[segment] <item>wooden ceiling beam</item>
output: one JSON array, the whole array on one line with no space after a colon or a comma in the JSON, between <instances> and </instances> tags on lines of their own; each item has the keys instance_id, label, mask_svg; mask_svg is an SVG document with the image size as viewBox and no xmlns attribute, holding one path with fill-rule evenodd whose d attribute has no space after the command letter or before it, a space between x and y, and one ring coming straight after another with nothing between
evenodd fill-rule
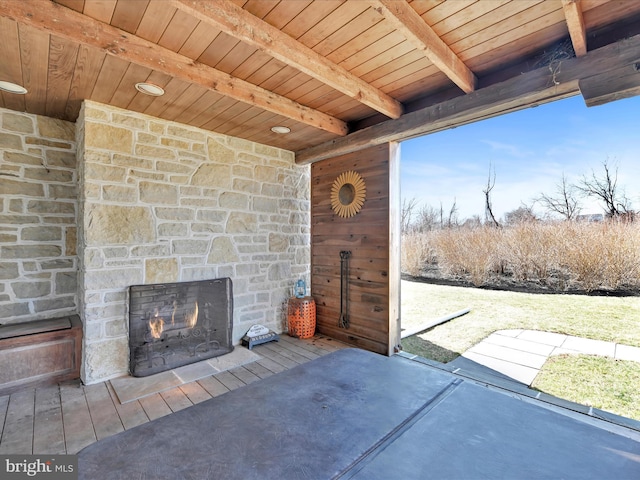
<instances>
[{"instance_id":1,"label":"wooden ceiling beam","mask_svg":"<svg viewBox=\"0 0 640 480\"><path fill-rule=\"evenodd\" d=\"M348 134L348 125L341 120L305 106L291 100L194 60L112 26L98 21L49 0L3 0L0 15L15 21L72 41L99 49L111 55L223 94L240 101L329 132L342 136Z\"/></svg>"},{"instance_id":2,"label":"wooden ceiling beam","mask_svg":"<svg viewBox=\"0 0 640 480\"><path fill-rule=\"evenodd\" d=\"M405 140L537 105L579 94L579 83L592 88L594 104L604 98L613 100L617 93L610 90L604 93L595 89L608 74L610 81L615 75L621 79L618 85L622 90L617 94L621 98L638 92L635 70L640 70L640 66L636 66L640 49L640 34L588 52L585 56L561 61L561 66L555 74L551 74L548 67L543 67L458 97L403 115L399 120L389 120L352 133L347 136L327 142L296 152L296 164L306 164L353 152L384 143Z\"/></svg>"},{"instance_id":3,"label":"wooden ceiling beam","mask_svg":"<svg viewBox=\"0 0 640 480\"><path fill-rule=\"evenodd\" d=\"M388 20L397 31L401 33L414 47L424 52L431 62L444 73L459 87L466 93L474 91L477 85L477 78L473 73L464 63L438 35L420 16L410 5L403 0L370 0L371 6Z\"/></svg>"},{"instance_id":4,"label":"wooden ceiling beam","mask_svg":"<svg viewBox=\"0 0 640 480\"><path fill-rule=\"evenodd\" d=\"M580 0L562 0L562 4L565 17L573 47L577 57L584 56L587 52L587 47L586 30L582 10L580 6Z\"/></svg>"},{"instance_id":5,"label":"wooden ceiling beam","mask_svg":"<svg viewBox=\"0 0 640 480\"><path fill-rule=\"evenodd\" d=\"M598 75L580 80L579 85L581 93L588 107L596 106L620 99L632 97L640 94L640 63L636 63Z\"/></svg>"},{"instance_id":6,"label":"wooden ceiling beam","mask_svg":"<svg viewBox=\"0 0 640 480\"><path fill-rule=\"evenodd\" d=\"M245 43L253 46L276 59L281 61L384 114L391 118L399 118L403 111L402 104L378 89L317 53L280 30L248 12L229 0L172 0L171 5Z\"/></svg>"}]
</instances>

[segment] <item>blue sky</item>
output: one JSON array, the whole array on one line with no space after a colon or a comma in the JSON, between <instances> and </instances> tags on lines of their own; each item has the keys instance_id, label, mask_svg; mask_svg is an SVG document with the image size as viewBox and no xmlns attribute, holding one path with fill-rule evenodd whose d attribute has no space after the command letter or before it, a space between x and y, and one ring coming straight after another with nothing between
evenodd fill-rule
<instances>
[{"instance_id":1,"label":"blue sky","mask_svg":"<svg viewBox=\"0 0 640 480\"><path fill-rule=\"evenodd\" d=\"M623 188L636 210L640 207L640 97L622 100L587 109L581 96L574 97L406 141L401 143L401 177L402 199L416 199L420 206L427 204L439 209L441 202L445 212L449 211L455 199L461 220L477 214L484 218L484 195L490 167L495 171L495 186L491 195L494 213L498 217L519 207L523 202L528 205L543 192L553 196L564 172L570 183L576 183L585 175L590 176L593 169L599 176L604 160L618 167L618 185ZM603 208L591 200L584 200L582 213L601 213ZM535 211L542 213L542 207L533 205Z\"/></svg>"}]
</instances>

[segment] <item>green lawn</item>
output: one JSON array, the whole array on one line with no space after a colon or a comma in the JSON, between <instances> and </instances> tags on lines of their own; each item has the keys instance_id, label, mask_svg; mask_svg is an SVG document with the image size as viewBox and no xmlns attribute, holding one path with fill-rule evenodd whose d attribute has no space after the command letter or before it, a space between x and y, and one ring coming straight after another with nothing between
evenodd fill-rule
<instances>
[{"instance_id":1,"label":"green lawn","mask_svg":"<svg viewBox=\"0 0 640 480\"><path fill-rule=\"evenodd\" d=\"M640 368L637 362L616 360L611 358L583 355L567 356L563 355L550 358L531 386L536 389L558 397L618 414L630 418L640 420Z\"/></svg>"},{"instance_id":2,"label":"green lawn","mask_svg":"<svg viewBox=\"0 0 640 480\"><path fill-rule=\"evenodd\" d=\"M553 332L640 347L640 297L611 297L578 295L530 294L459 287L442 286L416 282L403 281L401 290L402 304L402 328L410 328L469 307L470 313L402 341L403 350L441 362L449 362L495 331L506 329L527 329ZM636 362L618 362L598 357L591 357L585 362L560 357L561 360L548 361L534 384L536 388L556 396L607 410L640 420L640 413L633 403L640 405L640 399L628 392L639 389L640 364ZM552 369L559 368L560 363L569 363L568 371L555 376L556 380L549 380ZM604 384L604 388L597 388L583 379L591 379L595 385Z\"/></svg>"}]
</instances>

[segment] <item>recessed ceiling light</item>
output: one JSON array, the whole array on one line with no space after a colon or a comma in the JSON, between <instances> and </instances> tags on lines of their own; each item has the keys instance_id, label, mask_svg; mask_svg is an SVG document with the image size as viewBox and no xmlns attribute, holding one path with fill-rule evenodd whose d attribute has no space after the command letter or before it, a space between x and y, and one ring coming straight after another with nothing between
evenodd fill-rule
<instances>
[{"instance_id":1,"label":"recessed ceiling light","mask_svg":"<svg viewBox=\"0 0 640 480\"><path fill-rule=\"evenodd\" d=\"M135 84L135 88L142 93L147 95L154 96L159 96L164 95L165 92L164 89L157 85L151 83L141 82Z\"/></svg>"},{"instance_id":2,"label":"recessed ceiling light","mask_svg":"<svg viewBox=\"0 0 640 480\"><path fill-rule=\"evenodd\" d=\"M289 127L283 126L273 126L272 128L271 126L271 131L275 133L282 134L286 134L291 132L291 130Z\"/></svg>"},{"instance_id":3,"label":"recessed ceiling light","mask_svg":"<svg viewBox=\"0 0 640 480\"><path fill-rule=\"evenodd\" d=\"M18 94L25 94L27 93L27 89L20 85L13 83L5 81L0 81L0 90L11 93Z\"/></svg>"}]
</instances>

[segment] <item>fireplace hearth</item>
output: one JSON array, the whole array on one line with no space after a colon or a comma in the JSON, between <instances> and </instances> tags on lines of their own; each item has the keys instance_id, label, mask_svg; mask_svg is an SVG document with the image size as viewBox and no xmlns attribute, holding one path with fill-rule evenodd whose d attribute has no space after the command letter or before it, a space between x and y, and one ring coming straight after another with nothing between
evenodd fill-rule
<instances>
[{"instance_id":1,"label":"fireplace hearth","mask_svg":"<svg viewBox=\"0 0 640 480\"><path fill-rule=\"evenodd\" d=\"M132 286L129 289L129 345L130 353L129 370L131 375L138 377L146 376L228 353L233 350L232 339L233 303L232 282L230 278L200 281Z\"/></svg>"}]
</instances>

